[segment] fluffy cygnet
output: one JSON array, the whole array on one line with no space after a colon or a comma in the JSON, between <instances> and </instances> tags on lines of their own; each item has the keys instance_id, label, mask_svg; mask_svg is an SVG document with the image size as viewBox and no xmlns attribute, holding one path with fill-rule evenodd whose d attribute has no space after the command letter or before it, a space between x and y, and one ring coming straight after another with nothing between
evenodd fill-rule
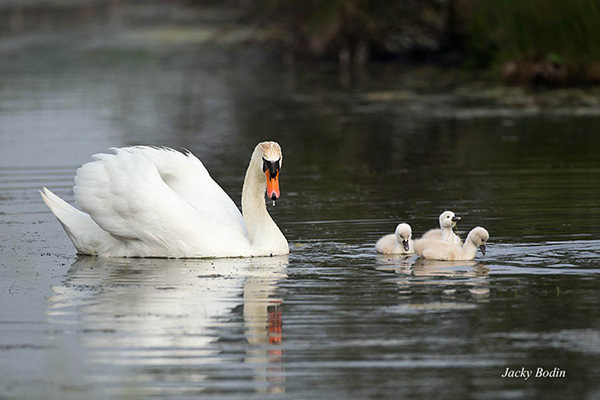
<instances>
[{"instance_id":1,"label":"fluffy cygnet","mask_svg":"<svg viewBox=\"0 0 600 400\"><path fill-rule=\"evenodd\" d=\"M411 239L412 231L411 227L406 223L401 223L396 228L395 233L384 236L378 240L375 247L378 253L387 254L409 254L414 253L413 240Z\"/></svg>"},{"instance_id":2,"label":"fluffy cygnet","mask_svg":"<svg viewBox=\"0 0 600 400\"><path fill-rule=\"evenodd\" d=\"M483 227L477 227L472 229L467 237L463 246L461 246L442 240L419 239L414 242L414 248L416 253L421 257L425 259L450 261L469 260L474 260L478 247L484 256L485 255L486 243L489 238L489 233Z\"/></svg>"},{"instance_id":3,"label":"fluffy cygnet","mask_svg":"<svg viewBox=\"0 0 600 400\"><path fill-rule=\"evenodd\" d=\"M437 240L442 240L450 242L455 244L462 245L462 242L459 236L452 231L452 229L461 218L457 216L451 211L444 211L439 217L440 229L434 229L430 230L423 235L420 239Z\"/></svg>"}]
</instances>

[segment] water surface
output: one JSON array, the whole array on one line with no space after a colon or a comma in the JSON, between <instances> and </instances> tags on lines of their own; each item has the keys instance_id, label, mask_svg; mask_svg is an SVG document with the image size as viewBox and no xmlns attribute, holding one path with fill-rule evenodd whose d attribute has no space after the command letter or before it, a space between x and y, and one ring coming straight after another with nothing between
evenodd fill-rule
<instances>
[{"instance_id":1,"label":"water surface","mask_svg":"<svg viewBox=\"0 0 600 400\"><path fill-rule=\"evenodd\" d=\"M600 121L593 100L510 89L493 93L460 83L446 83L446 73L429 68L414 70L373 66L366 77L352 75L350 84L331 67L286 69L254 47L226 47L204 42L200 33L177 35L168 27L136 29L120 25L116 29L95 28L81 36L58 32L20 42L5 38L0 43L0 235L0 397L13 398L293 398L486 398L544 397L599 398L600 308L597 289L600 270L600 138L595 131ZM45 185L70 202L75 168L109 146L148 144L188 148L201 158L213 176L239 205L243 175L255 143L273 139L283 145L282 198L270 211L290 242L290 256L241 260L131 260L78 257L60 226L43 204L36 190ZM463 238L473 226L485 226L491 234L488 253L472 262L446 263L374 255L374 242L402 221L410 222L416 236L435 226L439 213L449 208L463 217L459 227ZM506 368L559 368L567 373L565 379L501 379Z\"/></svg>"}]
</instances>

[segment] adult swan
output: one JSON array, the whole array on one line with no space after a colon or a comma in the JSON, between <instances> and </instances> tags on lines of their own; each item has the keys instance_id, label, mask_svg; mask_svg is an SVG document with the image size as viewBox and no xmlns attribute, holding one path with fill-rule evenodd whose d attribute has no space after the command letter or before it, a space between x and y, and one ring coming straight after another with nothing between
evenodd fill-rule
<instances>
[{"instance_id":1,"label":"adult swan","mask_svg":"<svg viewBox=\"0 0 600 400\"><path fill-rule=\"evenodd\" d=\"M92 157L94 161L85 164L77 170L74 189L75 198L83 212L73 207L46 188L41 193L43 200L60 222L79 253L109 257L163 257L176 258L243 257L279 255L290 253L286 239L267 211L264 194L274 201L279 198L279 175L282 164L282 151L277 142L262 142L257 145L252 154L242 189L242 215L232 200L211 177L201 161L189 152L183 153L171 149L140 146L110 149L113 154L97 154Z\"/></svg>"}]
</instances>

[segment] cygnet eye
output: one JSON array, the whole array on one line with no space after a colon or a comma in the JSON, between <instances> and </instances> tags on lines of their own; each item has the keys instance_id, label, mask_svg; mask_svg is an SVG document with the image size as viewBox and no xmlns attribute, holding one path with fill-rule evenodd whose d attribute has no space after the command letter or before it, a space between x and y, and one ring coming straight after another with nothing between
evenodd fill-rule
<instances>
[{"instance_id":1,"label":"cygnet eye","mask_svg":"<svg viewBox=\"0 0 600 400\"><path fill-rule=\"evenodd\" d=\"M447 218L452 218L449 216L447 216Z\"/></svg>"}]
</instances>

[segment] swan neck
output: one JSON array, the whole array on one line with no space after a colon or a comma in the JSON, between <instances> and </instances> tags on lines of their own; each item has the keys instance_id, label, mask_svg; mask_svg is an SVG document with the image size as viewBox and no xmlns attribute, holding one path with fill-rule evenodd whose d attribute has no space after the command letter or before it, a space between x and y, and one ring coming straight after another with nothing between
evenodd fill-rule
<instances>
[{"instance_id":1,"label":"swan neck","mask_svg":"<svg viewBox=\"0 0 600 400\"><path fill-rule=\"evenodd\" d=\"M252 252L254 256L262 256L288 254L289 250L288 242L267 211L267 207L265 201L265 195L267 187L267 181L262 166L263 153L259 143L253 153L247 170L242 191L242 212L248 234L249 241L252 248Z\"/></svg>"},{"instance_id":2,"label":"swan neck","mask_svg":"<svg viewBox=\"0 0 600 400\"><path fill-rule=\"evenodd\" d=\"M287 247L287 241L269 214L265 202L266 182L266 178L262 170L262 151L257 147L253 153L247 170L242 191L242 213L248 232L249 239L253 247L257 250L262 249L268 252L275 247Z\"/></svg>"},{"instance_id":3,"label":"swan neck","mask_svg":"<svg viewBox=\"0 0 600 400\"><path fill-rule=\"evenodd\" d=\"M266 209L265 199L266 183L265 177L261 174L260 162L261 158L259 153L256 148L253 153L248 167L246 173L242 191L242 212L248 231L250 241L254 242L257 231L257 224L265 223L265 220L272 220Z\"/></svg>"},{"instance_id":4,"label":"swan neck","mask_svg":"<svg viewBox=\"0 0 600 400\"><path fill-rule=\"evenodd\" d=\"M464 256L473 257L476 255L477 251L477 247L473 241L472 238L472 234L470 233L466 239L463 245L462 252Z\"/></svg>"}]
</instances>

